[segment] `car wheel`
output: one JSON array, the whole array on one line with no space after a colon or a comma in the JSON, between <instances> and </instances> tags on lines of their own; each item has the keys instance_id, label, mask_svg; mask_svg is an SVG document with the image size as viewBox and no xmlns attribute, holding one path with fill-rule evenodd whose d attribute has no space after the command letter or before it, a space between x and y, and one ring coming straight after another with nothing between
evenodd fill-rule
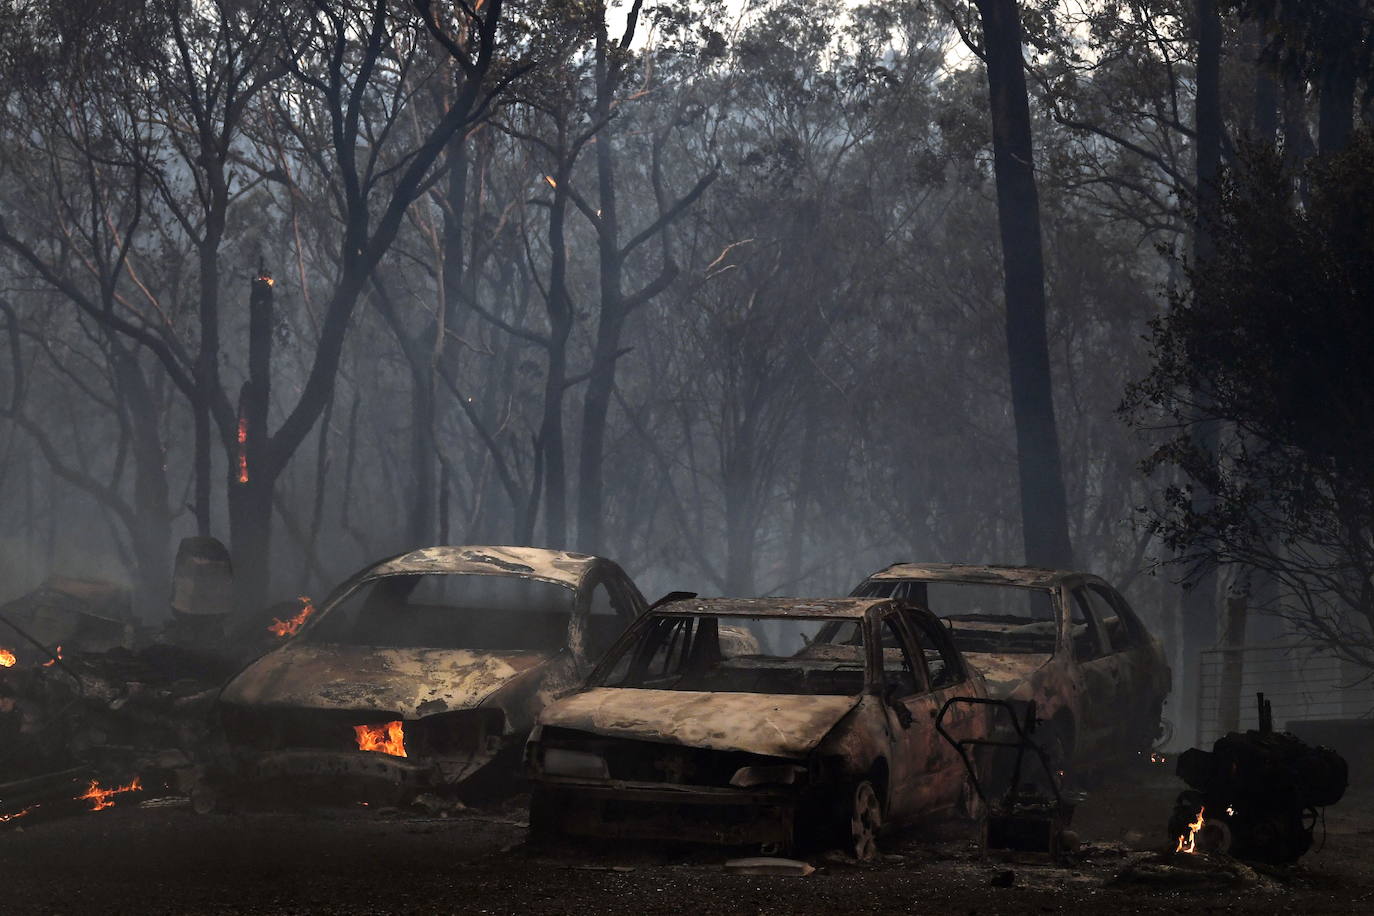
<instances>
[{"instance_id":1,"label":"car wheel","mask_svg":"<svg viewBox=\"0 0 1374 916\"><path fill-rule=\"evenodd\" d=\"M871 781L864 779L854 785L850 799L848 851L858 860L867 861L876 857L878 837L882 827L882 805L877 791Z\"/></svg>"}]
</instances>

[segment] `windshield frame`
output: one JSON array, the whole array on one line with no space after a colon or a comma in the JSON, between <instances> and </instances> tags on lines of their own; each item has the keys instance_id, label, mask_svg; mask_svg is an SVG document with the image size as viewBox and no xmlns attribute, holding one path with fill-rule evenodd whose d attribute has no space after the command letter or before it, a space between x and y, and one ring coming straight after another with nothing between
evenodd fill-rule
<instances>
[{"instance_id":1,"label":"windshield frame","mask_svg":"<svg viewBox=\"0 0 1374 916\"><path fill-rule=\"evenodd\" d=\"M861 694L880 694L881 666L875 654L875 646L880 643L875 637L876 616L871 607L861 615L760 614L757 609L742 608L737 611L714 608L710 611L677 609L669 605L640 615L619 637L596 664L583 682L582 690L604 689L611 690L640 690L644 688L605 685L604 682L625 651L632 651L641 640L642 633L659 620L667 618L711 618L727 621L732 618L799 620L828 624L835 622L857 621L864 636L864 666L863 689Z\"/></svg>"}]
</instances>

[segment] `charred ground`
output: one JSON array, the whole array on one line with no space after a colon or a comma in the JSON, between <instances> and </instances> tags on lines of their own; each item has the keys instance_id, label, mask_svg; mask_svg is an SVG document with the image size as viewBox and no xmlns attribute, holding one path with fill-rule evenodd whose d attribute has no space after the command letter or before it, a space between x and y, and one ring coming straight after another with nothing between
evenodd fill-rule
<instances>
[{"instance_id":1,"label":"charred ground","mask_svg":"<svg viewBox=\"0 0 1374 916\"><path fill-rule=\"evenodd\" d=\"M1165 766L1120 772L1096 785L1074 820L1084 845L1063 863L980 857L972 830L956 825L911 830L888 839L881 861L863 867L836 856L812 858L816 871L805 877L735 875L722 869L728 853L694 848L589 846L536 848L526 843L525 814L520 798L498 808L468 810L450 818L423 818L372 809L329 814L314 812L198 816L183 804L148 803L0 831L0 865L9 913L337 912L636 913L950 912L1011 913L1367 912L1374 901L1374 791L1362 786L1326 813L1326 841L1294 867L1256 870L1222 858L1161 857L1165 821L1180 784Z\"/></svg>"}]
</instances>

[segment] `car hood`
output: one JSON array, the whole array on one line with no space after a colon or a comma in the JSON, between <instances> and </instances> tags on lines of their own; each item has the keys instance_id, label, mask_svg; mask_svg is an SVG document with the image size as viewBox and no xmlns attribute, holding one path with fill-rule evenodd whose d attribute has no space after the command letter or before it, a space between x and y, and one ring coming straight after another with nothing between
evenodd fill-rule
<instances>
[{"instance_id":1,"label":"car hood","mask_svg":"<svg viewBox=\"0 0 1374 916\"><path fill-rule=\"evenodd\" d=\"M800 758L821 742L836 724L859 703L860 697L723 693L616 688L597 688L566 698L544 709L538 721L545 727L567 728L601 735L730 751L742 751L768 756Z\"/></svg>"},{"instance_id":2,"label":"car hood","mask_svg":"<svg viewBox=\"0 0 1374 916\"><path fill-rule=\"evenodd\" d=\"M507 684L554 659L556 653L520 652L479 652L451 649L387 648L304 644L284 646L262 657L229 682L221 694L222 702L247 706L275 706L312 709L371 710L399 713L407 721L438 713L475 707Z\"/></svg>"}]
</instances>

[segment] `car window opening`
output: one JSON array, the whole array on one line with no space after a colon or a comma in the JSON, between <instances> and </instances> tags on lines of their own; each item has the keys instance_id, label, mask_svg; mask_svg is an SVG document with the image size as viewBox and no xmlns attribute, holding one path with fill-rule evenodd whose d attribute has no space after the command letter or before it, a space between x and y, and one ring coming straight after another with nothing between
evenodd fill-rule
<instances>
[{"instance_id":1,"label":"car window opening","mask_svg":"<svg viewBox=\"0 0 1374 916\"><path fill-rule=\"evenodd\" d=\"M828 626L825 618L811 618L804 621L762 617L701 615L659 615L640 628L637 637L604 663L598 686L662 690L793 695L858 695L864 691L866 658L862 627L854 620L836 621L840 626Z\"/></svg>"},{"instance_id":2,"label":"car window opening","mask_svg":"<svg viewBox=\"0 0 1374 916\"><path fill-rule=\"evenodd\" d=\"M410 575L387 576L364 584L320 615L318 623L303 635L308 643L401 648L465 649L476 651L556 651L565 646L576 593L566 586L538 580L504 576L461 574ZM624 626L615 616L598 616L595 622Z\"/></svg>"}]
</instances>

